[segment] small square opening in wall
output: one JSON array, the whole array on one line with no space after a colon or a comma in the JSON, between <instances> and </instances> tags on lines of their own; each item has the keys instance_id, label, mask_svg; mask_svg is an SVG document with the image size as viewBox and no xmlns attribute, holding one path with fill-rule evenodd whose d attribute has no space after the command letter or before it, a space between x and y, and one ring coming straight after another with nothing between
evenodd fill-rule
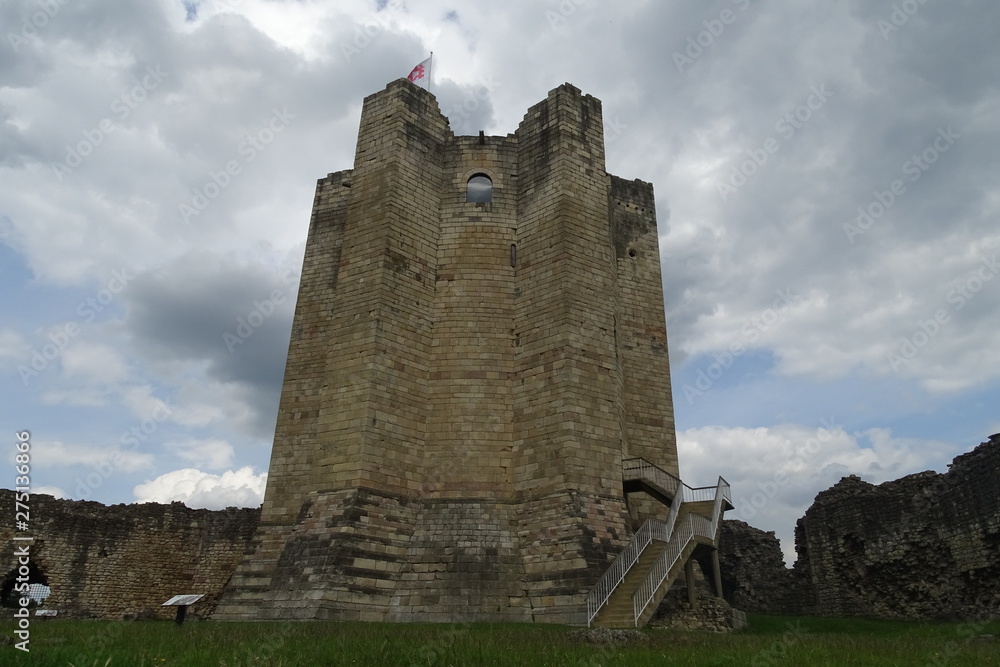
<instances>
[{"instance_id":1,"label":"small square opening in wall","mask_svg":"<svg viewBox=\"0 0 1000 667\"><path fill-rule=\"evenodd\" d=\"M472 176L467 183L467 197L466 201L469 203L486 203L492 201L492 194L493 184L491 179L484 174L479 173Z\"/></svg>"}]
</instances>

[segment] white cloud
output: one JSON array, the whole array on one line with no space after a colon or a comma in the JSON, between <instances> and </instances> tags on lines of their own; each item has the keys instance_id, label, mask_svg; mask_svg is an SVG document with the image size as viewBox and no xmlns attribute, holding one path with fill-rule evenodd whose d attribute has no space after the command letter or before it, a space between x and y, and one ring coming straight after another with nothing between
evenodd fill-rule
<instances>
[{"instance_id":1,"label":"white cloud","mask_svg":"<svg viewBox=\"0 0 1000 667\"><path fill-rule=\"evenodd\" d=\"M189 380L177 387L174 418L177 423L187 427L205 426L214 423L223 423L236 428L245 428L254 415L248 410L247 397L227 383L213 381L205 378Z\"/></svg>"},{"instance_id":2,"label":"white cloud","mask_svg":"<svg viewBox=\"0 0 1000 667\"><path fill-rule=\"evenodd\" d=\"M68 345L61 355L63 374L67 380L81 380L93 385L116 386L127 378L129 374L127 364L123 356L115 349L107 345L82 341Z\"/></svg>"},{"instance_id":3,"label":"white cloud","mask_svg":"<svg viewBox=\"0 0 1000 667\"><path fill-rule=\"evenodd\" d=\"M222 439L212 438L208 439L194 439L178 442L168 442L166 446L186 462L199 468L207 468L213 470L220 470L232 466L235 452L231 444Z\"/></svg>"},{"instance_id":4,"label":"white cloud","mask_svg":"<svg viewBox=\"0 0 1000 667\"><path fill-rule=\"evenodd\" d=\"M89 387L85 388L76 388L61 390L49 390L44 392L41 397L42 401L48 405L59 405L96 407L105 406L107 403L105 391L97 387Z\"/></svg>"},{"instance_id":5,"label":"white cloud","mask_svg":"<svg viewBox=\"0 0 1000 667\"><path fill-rule=\"evenodd\" d=\"M30 352L30 348L18 333L8 328L0 330L0 361L11 360L22 361Z\"/></svg>"},{"instance_id":6,"label":"white cloud","mask_svg":"<svg viewBox=\"0 0 1000 667\"><path fill-rule=\"evenodd\" d=\"M98 447L75 444L68 444L60 441L34 440L31 448L32 464L40 469L51 467L85 466L90 467L106 467L109 463L117 470L124 472L132 472L151 468L153 464L153 454L132 451L115 446L107 447Z\"/></svg>"},{"instance_id":7,"label":"white cloud","mask_svg":"<svg viewBox=\"0 0 1000 667\"><path fill-rule=\"evenodd\" d=\"M762 530L773 530L781 541L786 560L789 565L794 561L794 525L812 503L817 493L830 487L843 477L853 474L875 484L929 469L942 470L959 451L949 444L937 441L893 437L888 429L872 429L862 433L849 434L830 419L816 429L793 423L757 428L729 428L717 426L690 429L677 433L682 477L691 487L712 485L721 474L731 485L735 509L727 514L727 518L743 520Z\"/></svg>"},{"instance_id":8,"label":"white cloud","mask_svg":"<svg viewBox=\"0 0 1000 667\"><path fill-rule=\"evenodd\" d=\"M165 401L154 396L152 384L128 386L122 392L122 402L131 410L134 415L143 419L153 418L161 422L172 416L172 411Z\"/></svg>"},{"instance_id":9,"label":"white cloud","mask_svg":"<svg viewBox=\"0 0 1000 667\"><path fill-rule=\"evenodd\" d=\"M39 494L50 495L58 499L68 497L67 493L59 487L42 485L42 486L33 487L31 493L34 495Z\"/></svg>"},{"instance_id":10,"label":"white cloud","mask_svg":"<svg viewBox=\"0 0 1000 667\"><path fill-rule=\"evenodd\" d=\"M235 471L228 471L220 475L215 475L190 468L177 470L161 475L155 479L135 487L134 494L137 502L154 502L165 503L180 501L193 508L222 509L229 506L246 507L255 507L262 502L268 473L254 474L252 468L248 466Z\"/></svg>"},{"instance_id":11,"label":"white cloud","mask_svg":"<svg viewBox=\"0 0 1000 667\"><path fill-rule=\"evenodd\" d=\"M124 356L117 349L105 344L71 340L58 357L61 367L60 388L46 390L42 395L43 402L50 405L61 404L77 406L102 406L107 404L107 397L112 393L119 390L122 383L128 379L130 372Z\"/></svg>"}]
</instances>

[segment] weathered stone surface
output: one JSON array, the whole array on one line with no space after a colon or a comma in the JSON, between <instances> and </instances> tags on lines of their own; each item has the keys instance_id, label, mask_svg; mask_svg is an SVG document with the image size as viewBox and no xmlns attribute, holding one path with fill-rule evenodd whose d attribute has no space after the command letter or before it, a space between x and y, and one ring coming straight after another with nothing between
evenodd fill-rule
<instances>
[{"instance_id":1,"label":"weathered stone surface","mask_svg":"<svg viewBox=\"0 0 1000 667\"><path fill-rule=\"evenodd\" d=\"M259 530L214 616L219 619L306 618L449 621L474 619L586 623L586 595L645 516L666 516L666 507L638 493L626 498L622 486L622 459L640 456L676 475L677 462L654 200L651 184L606 173L601 102L566 83L528 110L515 133L505 136L455 136L432 94L401 79L365 99L353 168L321 179L317 186ZM476 174L492 180L492 202L467 202L466 183Z\"/></svg>"},{"instance_id":2,"label":"weathered stone surface","mask_svg":"<svg viewBox=\"0 0 1000 667\"><path fill-rule=\"evenodd\" d=\"M748 612L782 614L794 608L799 613L807 613L814 596L811 586L799 571L787 569L784 564L780 544L773 531L765 532L738 520L725 520L721 523L719 554L724 598L734 607Z\"/></svg>"},{"instance_id":3,"label":"weathered stone surface","mask_svg":"<svg viewBox=\"0 0 1000 667\"><path fill-rule=\"evenodd\" d=\"M260 509L193 510L178 502L167 505L153 503L107 506L94 502L58 500L46 495L31 495L30 502L30 558L47 579L52 591L44 606L58 610L61 616L118 619L137 616L171 618L177 610L159 606L174 594L203 594L207 595L187 612L194 618L207 617L213 612L223 588L240 560L259 522ZM14 547L25 543L12 541L15 534L7 521L0 528L0 542L8 546L0 556L0 572L7 580L18 566ZM0 489L0 512L13 518L15 511L15 492Z\"/></svg>"},{"instance_id":4,"label":"weathered stone surface","mask_svg":"<svg viewBox=\"0 0 1000 667\"><path fill-rule=\"evenodd\" d=\"M821 493L797 525L796 550L808 557L809 578L814 582L820 612L835 615L871 615L890 618L932 619L969 618L1000 614L1000 441L992 441L956 458L945 474L925 472L875 486L854 477L845 478L830 489Z\"/></svg>"},{"instance_id":5,"label":"weathered stone surface","mask_svg":"<svg viewBox=\"0 0 1000 667\"><path fill-rule=\"evenodd\" d=\"M40 526L37 560L64 591L53 602L79 615L143 615L161 598L198 583L210 596L197 610L209 612L226 586L213 618L432 621L529 621L586 624L586 597L643 519L668 513L663 500L623 490L622 459L641 457L676 476L678 470L654 200L651 184L606 173L601 102L566 83L528 110L515 133L502 137L455 137L432 94L401 79L365 99L353 168L328 175L317 183L263 506L259 512L194 514L182 507L89 508L77 524ZM466 201L467 182L477 174L492 180L492 201ZM49 507L52 515L81 513L73 503ZM110 593L114 605L97 600L95 591Z\"/></svg>"},{"instance_id":6,"label":"weathered stone surface","mask_svg":"<svg viewBox=\"0 0 1000 667\"><path fill-rule=\"evenodd\" d=\"M979 619L1000 614L1000 438L996 437L954 460L947 473L924 472L875 486L851 475L820 494L797 524L795 533L797 560L792 571L783 567L774 533L764 533L739 522L725 521L720 552L726 596L740 608L768 613L864 616L904 619Z\"/></svg>"},{"instance_id":7,"label":"weathered stone surface","mask_svg":"<svg viewBox=\"0 0 1000 667\"><path fill-rule=\"evenodd\" d=\"M692 564L695 577L694 592L694 606L690 602L687 583L685 577L679 577L662 601L650 622L650 626L714 632L729 632L738 628L733 606L725 599L716 597L697 560Z\"/></svg>"}]
</instances>

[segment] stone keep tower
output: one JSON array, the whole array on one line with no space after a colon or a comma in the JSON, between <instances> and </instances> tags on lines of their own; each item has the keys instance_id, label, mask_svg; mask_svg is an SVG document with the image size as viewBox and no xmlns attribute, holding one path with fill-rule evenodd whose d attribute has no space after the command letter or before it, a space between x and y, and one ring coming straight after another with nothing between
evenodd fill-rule
<instances>
[{"instance_id":1,"label":"stone keep tower","mask_svg":"<svg viewBox=\"0 0 1000 667\"><path fill-rule=\"evenodd\" d=\"M677 476L677 460L652 185L606 173L601 102L565 83L529 110L514 135L454 136L433 95L401 78L365 99L353 169L330 174L317 184L280 404L261 524L214 617L224 619L318 618L405 621L500 620L586 623L587 594L645 517L666 514L665 506L644 493L624 493L623 460L640 457Z\"/></svg>"}]
</instances>

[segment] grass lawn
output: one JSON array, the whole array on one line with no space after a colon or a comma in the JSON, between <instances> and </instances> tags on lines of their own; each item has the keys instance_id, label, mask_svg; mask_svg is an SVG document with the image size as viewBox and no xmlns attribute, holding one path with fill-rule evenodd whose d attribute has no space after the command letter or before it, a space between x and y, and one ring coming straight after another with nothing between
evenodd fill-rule
<instances>
[{"instance_id":1,"label":"grass lawn","mask_svg":"<svg viewBox=\"0 0 1000 667\"><path fill-rule=\"evenodd\" d=\"M229 623L191 620L179 627L168 621L114 622L31 619L29 655L8 644L0 645L0 665L51 665L83 667L211 666L232 667L247 665L295 667L302 665L443 666L458 665L574 665L590 667L617 665L636 667L651 665L741 666L768 665L897 665L901 666L1000 665L1000 641L965 641L970 634L1000 634L1000 620L984 624L934 624L848 619L791 618L749 615L750 628L728 635L653 629L642 632L649 640L616 647L590 644L570 636L575 629L564 626L505 624L446 625L308 622ZM0 643L13 637L14 626L9 617L0 622Z\"/></svg>"}]
</instances>

